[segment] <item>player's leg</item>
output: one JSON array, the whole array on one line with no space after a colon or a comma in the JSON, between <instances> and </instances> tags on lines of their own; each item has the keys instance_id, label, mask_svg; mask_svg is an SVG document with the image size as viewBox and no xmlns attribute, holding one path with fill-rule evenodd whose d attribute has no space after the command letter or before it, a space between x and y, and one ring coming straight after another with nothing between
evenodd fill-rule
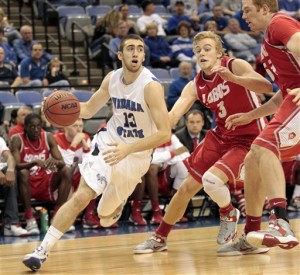
<instances>
[{"instance_id":1,"label":"player's leg","mask_svg":"<svg viewBox=\"0 0 300 275\"><path fill-rule=\"evenodd\" d=\"M88 204L96 195L96 192L88 186L83 178L81 178L81 182L79 187L70 200L65 203L57 212L53 220L52 224L48 230L41 244L33 253L25 255L23 262L27 267L33 270L38 270L41 266L42 263L46 260L49 253L52 248L73 223L78 215Z\"/></svg>"},{"instance_id":2,"label":"player's leg","mask_svg":"<svg viewBox=\"0 0 300 275\"><path fill-rule=\"evenodd\" d=\"M245 167L245 176L244 185L246 205L246 223L243 235L234 243L226 245L217 250L218 256L236 256L245 255L266 253L270 249L262 248L258 248L249 244L246 240L246 234L253 230L259 230L261 224L262 212L264 201L266 196L266 192L264 188L261 184L261 178L259 173L253 171L258 171L258 165L252 152L250 151L246 156L244 161Z\"/></svg>"},{"instance_id":3,"label":"player's leg","mask_svg":"<svg viewBox=\"0 0 300 275\"><path fill-rule=\"evenodd\" d=\"M171 230L173 226L184 214L190 200L194 195L202 189L202 184L196 181L189 173L178 190L172 198L168 206L163 219L155 233L151 238L142 243L138 245L134 248L134 254L141 254L152 253L158 251L162 251L167 250L167 237Z\"/></svg>"},{"instance_id":4,"label":"player's leg","mask_svg":"<svg viewBox=\"0 0 300 275\"><path fill-rule=\"evenodd\" d=\"M268 230L261 231L251 230L246 237L247 241L252 245L258 247L268 247L279 246L286 249L292 248L298 244L298 241L290 227L287 217L287 213L286 209L287 207L285 189L285 177L281 163L276 155L270 150L254 144L251 151L255 156L255 160L258 164L258 171L261 178L261 184L266 191L267 189L267 194L270 204L271 212L269 226Z\"/></svg>"}]
</instances>

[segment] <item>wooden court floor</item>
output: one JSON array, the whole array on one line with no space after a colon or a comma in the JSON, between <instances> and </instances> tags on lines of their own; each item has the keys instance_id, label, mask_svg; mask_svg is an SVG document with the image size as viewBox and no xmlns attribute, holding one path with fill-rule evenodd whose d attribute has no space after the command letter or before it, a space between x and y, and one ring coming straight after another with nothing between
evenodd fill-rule
<instances>
[{"instance_id":1,"label":"wooden court floor","mask_svg":"<svg viewBox=\"0 0 300 275\"><path fill-rule=\"evenodd\" d=\"M43 274L59 275L72 274L119 274L142 275L140 274L165 275L186 274L190 275L199 274L216 274L220 275L231 274L255 275L262 274L282 275L291 274L300 274L300 245L290 250L285 250L278 248L271 249L267 254L232 257L216 257L216 251L218 247L215 240L218 227L205 227L207 228L185 229L175 230L170 234L168 242L168 252L140 255L133 255L132 250L135 245L149 237L151 233L141 233L95 237L66 240L62 240L55 246L48 259L43 265L39 272L30 272L21 262L24 254L29 253L37 246L37 242L18 244L0 245L0 274ZM290 221L298 238L300 237L300 219ZM242 230L244 225L239 225L239 234Z\"/></svg>"}]
</instances>

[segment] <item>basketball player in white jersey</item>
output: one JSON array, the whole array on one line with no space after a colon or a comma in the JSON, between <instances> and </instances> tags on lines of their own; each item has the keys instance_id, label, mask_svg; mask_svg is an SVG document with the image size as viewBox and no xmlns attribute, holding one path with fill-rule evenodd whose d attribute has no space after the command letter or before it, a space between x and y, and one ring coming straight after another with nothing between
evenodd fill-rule
<instances>
[{"instance_id":1,"label":"basketball player in white jersey","mask_svg":"<svg viewBox=\"0 0 300 275\"><path fill-rule=\"evenodd\" d=\"M95 136L93 141L94 147L91 154L83 160L80 169L82 176L79 188L69 201L62 206L55 216L53 222L40 246L32 253L25 256L23 263L32 270L38 270L46 259L50 250L73 223L78 214L85 208L92 199L102 194L97 210L102 226L109 226L116 222L121 215L124 204L150 166L152 149L170 140L171 136L171 129L166 108L163 89L161 85L150 71L142 66L145 55L145 47L143 39L136 35L129 35L121 41L118 57L122 63L122 68L108 74L103 81L99 89L88 102L81 104L80 118L89 119L111 99L113 106L113 117L107 122L107 127L100 130Z\"/></svg>"}]
</instances>

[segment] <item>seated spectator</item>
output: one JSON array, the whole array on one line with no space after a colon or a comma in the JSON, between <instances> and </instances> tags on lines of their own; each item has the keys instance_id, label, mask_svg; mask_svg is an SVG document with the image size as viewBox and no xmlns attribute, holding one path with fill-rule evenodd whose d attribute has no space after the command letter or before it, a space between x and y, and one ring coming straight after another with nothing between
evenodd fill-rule
<instances>
[{"instance_id":1,"label":"seated spectator","mask_svg":"<svg viewBox=\"0 0 300 275\"><path fill-rule=\"evenodd\" d=\"M237 12L241 10L242 8L242 1L240 0L223 0L221 4L222 10L223 10L223 14L228 16L231 17Z\"/></svg>"},{"instance_id":2,"label":"seated spectator","mask_svg":"<svg viewBox=\"0 0 300 275\"><path fill-rule=\"evenodd\" d=\"M227 33L228 31L227 27L228 25L228 20L224 15L222 11L222 7L218 5L215 5L212 11L213 12L213 16L207 18L207 20L205 23L208 21L215 21L217 24L217 29L216 34L217 34L221 36Z\"/></svg>"},{"instance_id":3,"label":"seated spectator","mask_svg":"<svg viewBox=\"0 0 300 275\"><path fill-rule=\"evenodd\" d=\"M4 35L4 30L1 26L0 29L0 46L4 49L5 53L5 58L4 62L11 65L16 68L17 66L17 58L16 54L11 46L7 43L5 38Z\"/></svg>"},{"instance_id":4,"label":"seated spectator","mask_svg":"<svg viewBox=\"0 0 300 275\"><path fill-rule=\"evenodd\" d=\"M168 42L165 37L161 36L158 36L158 28L156 24L154 23L150 23L147 27L147 37L144 39L145 43L149 49L150 53L150 65L154 68L166 68L167 66L172 67L177 67L179 63L179 61L173 58L173 54L170 46Z\"/></svg>"},{"instance_id":5,"label":"seated spectator","mask_svg":"<svg viewBox=\"0 0 300 275\"><path fill-rule=\"evenodd\" d=\"M8 22L7 18L3 9L3 8L0 7L0 28L3 28L4 32L4 36L6 37L8 43L12 46L14 40L21 38L21 34L13 27L13 25Z\"/></svg>"},{"instance_id":6,"label":"seated spectator","mask_svg":"<svg viewBox=\"0 0 300 275\"><path fill-rule=\"evenodd\" d=\"M38 41L33 40L32 27L28 25L23 25L20 30L21 36L21 38L14 41L13 43L13 47L17 55L18 59L18 63L19 63L26 57L30 57L32 53L32 46ZM49 53L45 52L43 52L43 56L48 62L50 61L52 57Z\"/></svg>"},{"instance_id":7,"label":"seated spectator","mask_svg":"<svg viewBox=\"0 0 300 275\"><path fill-rule=\"evenodd\" d=\"M68 78L63 72L63 66L62 62L57 58L59 57L55 57L48 63L45 79L47 80L43 83L45 83L45 85L55 86L59 89L60 86L70 86L70 84ZM69 89L68 87L64 87L62 88L67 90Z\"/></svg>"},{"instance_id":8,"label":"seated spectator","mask_svg":"<svg viewBox=\"0 0 300 275\"><path fill-rule=\"evenodd\" d=\"M261 45L258 44L256 40L247 34L242 32L240 28L238 20L234 18L230 18L232 19L229 19L228 28L229 32L228 33L224 35L224 40L229 44L232 49L233 53L235 57L240 58L252 63L255 63L256 57L260 52Z\"/></svg>"},{"instance_id":9,"label":"seated spectator","mask_svg":"<svg viewBox=\"0 0 300 275\"><path fill-rule=\"evenodd\" d=\"M21 106L17 111L16 121L16 125L11 127L9 131L9 138L11 138L14 134L23 133L24 129L24 124L25 118L27 115L32 113L32 108L28 106Z\"/></svg>"},{"instance_id":10,"label":"seated spectator","mask_svg":"<svg viewBox=\"0 0 300 275\"><path fill-rule=\"evenodd\" d=\"M79 171L78 164L82 164L82 159L90 152L91 146L91 141L87 133L83 133L83 123L82 119L78 119L75 123L69 126L63 128L63 132L59 132L54 135L54 137L57 143L59 151L62 153L63 159L67 166L71 168L73 174L72 179L72 193L76 191L78 188L81 176ZM83 219L83 228L100 228L100 221L96 212L96 201L95 199L90 202L85 211Z\"/></svg>"},{"instance_id":11,"label":"seated spectator","mask_svg":"<svg viewBox=\"0 0 300 275\"><path fill-rule=\"evenodd\" d=\"M169 89L166 102L167 104L168 110L171 110L173 106L180 96L182 91L186 84L188 84L192 79L193 78L192 73L192 64L189 62L184 61L179 64L179 74L180 74L179 78L173 80L169 88Z\"/></svg>"},{"instance_id":12,"label":"seated spectator","mask_svg":"<svg viewBox=\"0 0 300 275\"><path fill-rule=\"evenodd\" d=\"M179 61L187 61L193 63L195 62L194 54L193 49L193 40L191 37L191 33L192 29L191 28L190 23L189 23L185 21L182 21L178 24L177 29L177 34L179 35L172 43L171 48L173 53L173 57L175 58Z\"/></svg>"},{"instance_id":13,"label":"seated spectator","mask_svg":"<svg viewBox=\"0 0 300 275\"><path fill-rule=\"evenodd\" d=\"M172 189L177 190L182 182L187 172L185 165L183 163L183 159L189 156L187 148L183 146L175 135L172 135L171 141L162 145L154 150L153 157L150 167L144 178L144 182L143 182L137 186L133 194L131 204L131 212L129 220L136 225L146 225L146 222L141 213L142 204L142 200L144 196L145 186L146 186L148 196L151 202L152 210L152 216L150 222L152 224L159 224L163 218L163 213L159 206L159 184L164 196L172 196ZM174 180L173 187L170 188L170 178ZM160 176L160 184L158 177L159 173L164 176Z\"/></svg>"},{"instance_id":14,"label":"seated spectator","mask_svg":"<svg viewBox=\"0 0 300 275\"><path fill-rule=\"evenodd\" d=\"M47 80L45 78L47 68L48 64L49 61L45 58L43 56L43 48L42 44L38 43L36 43L32 45L31 56L24 59L22 61L20 65L20 76L22 80L22 85L24 86L37 87L41 87L45 85L47 85Z\"/></svg>"},{"instance_id":15,"label":"seated spectator","mask_svg":"<svg viewBox=\"0 0 300 275\"><path fill-rule=\"evenodd\" d=\"M15 67L10 64L8 64L4 62L5 58L5 51L3 47L1 45L0 48L0 87L16 87L20 85L22 81L21 82L21 78L18 75L18 73Z\"/></svg>"},{"instance_id":16,"label":"seated spectator","mask_svg":"<svg viewBox=\"0 0 300 275\"><path fill-rule=\"evenodd\" d=\"M187 15L190 19L191 20L195 22L200 20L199 19L197 7L197 0L181 0L179 2L183 2L185 7L184 11L185 15ZM170 0L170 8L173 14L177 1L178 2L178 0L177 0Z\"/></svg>"},{"instance_id":17,"label":"seated spectator","mask_svg":"<svg viewBox=\"0 0 300 275\"><path fill-rule=\"evenodd\" d=\"M139 31L137 25L135 21L129 19L129 11L128 4L125 3L121 5L120 4L119 11L121 14L121 20L125 21L126 24L128 29L128 33L131 34L139 34Z\"/></svg>"},{"instance_id":18,"label":"seated spectator","mask_svg":"<svg viewBox=\"0 0 300 275\"><path fill-rule=\"evenodd\" d=\"M64 202L66 202L71 188L71 171L65 164L52 133L46 132L42 130L42 118L37 114L31 114L25 117L24 128L24 132L13 136L11 140L11 147L12 153L16 161L16 167L18 178L20 197L24 207L26 222L26 229L29 235L36 235L40 232L33 214L31 207L31 199L33 198L42 201L50 201L55 202L55 213Z\"/></svg>"},{"instance_id":19,"label":"seated spectator","mask_svg":"<svg viewBox=\"0 0 300 275\"><path fill-rule=\"evenodd\" d=\"M139 32L140 35L145 36L147 32L147 26L152 23L156 23L158 31L157 32L159 36L166 36L165 30L164 29L167 22L165 19L164 19L159 15L155 13L154 14L155 8L155 6L153 2L154 1L147 0L143 1L141 6L143 10L143 15L137 19L137 24Z\"/></svg>"},{"instance_id":20,"label":"seated spectator","mask_svg":"<svg viewBox=\"0 0 300 275\"><path fill-rule=\"evenodd\" d=\"M4 231L4 236L25 236L29 233L19 225L19 217L17 197L18 196L17 185L15 175L15 167L16 163L12 155L3 138L0 137L0 154L1 158L0 167L0 195L1 199L4 199L5 206L3 215Z\"/></svg>"},{"instance_id":21,"label":"seated spectator","mask_svg":"<svg viewBox=\"0 0 300 275\"><path fill-rule=\"evenodd\" d=\"M183 1L176 1L174 9L174 13L172 15L168 20L166 29L169 36L170 35L177 35L178 33L178 24L183 21L185 21L189 23L192 28L192 33L193 35L194 31L199 31L200 29L199 20L193 21L186 15L185 14L185 6Z\"/></svg>"},{"instance_id":22,"label":"seated spectator","mask_svg":"<svg viewBox=\"0 0 300 275\"><path fill-rule=\"evenodd\" d=\"M298 0L278 0L279 8L280 11L285 13L292 17L293 17L297 20L300 21L300 1Z\"/></svg>"},{"instance_id":23,"label":"seated spectator","mask_svg":"<svg viewBox=\"0 0 300 275\"><path fill-rule=\"evenodd\" d=\"M198 0L197 7L198 5L197 11L198 9L198 14L201 16L203 13L208 14L212 14L212 10L215 5L215 1L213 0Z\"/></svg>"},{"instance_id":24,"label":"seated spectator","mask_svg":"<svg viewBox=\"0 0 300 275\"><path fill-rule=\"evenodd\" d=\"M185 126L175 132L175 134L179 139L182 144L187 148L188 148L190 154L191 154L201 141L204 139L206 132L203 128L204 127L205 119L204 114L200 111L196 109L191 109L185 116Z\"/></svg>"}]
</instances>

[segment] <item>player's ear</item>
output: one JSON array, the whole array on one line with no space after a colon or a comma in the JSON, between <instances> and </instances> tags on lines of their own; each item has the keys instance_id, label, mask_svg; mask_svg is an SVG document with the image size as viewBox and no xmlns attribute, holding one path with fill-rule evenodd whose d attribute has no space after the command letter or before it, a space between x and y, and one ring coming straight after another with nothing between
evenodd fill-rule
<instances>
[{"instance_id":1,"label":"player's ear","mask_svg":"<svg viewBox=\"0 0 300 275\"><path fill-rule=\"evenodd\" d=\"M122 61L122 52L118 51L117 54L118 59L121 61Z\"/></svg>"}]
</instances>

